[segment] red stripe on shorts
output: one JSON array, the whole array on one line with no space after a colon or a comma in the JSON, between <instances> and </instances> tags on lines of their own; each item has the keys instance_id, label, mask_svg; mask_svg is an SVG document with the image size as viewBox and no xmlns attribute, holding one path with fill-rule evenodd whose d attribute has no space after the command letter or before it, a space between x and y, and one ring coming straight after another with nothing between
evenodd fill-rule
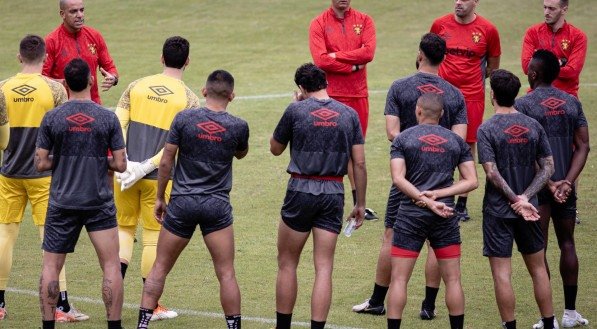
<instances>
[{"instance_id":1,"label":"red stripe on shorts","mask_svg":"<svg viewBox=\"0 0 597 329\"><path fill-rule=\"evenodd\" d=\"M437 249L434 249L435 254L437 259L445 259L456 258L461 256L461 245L459 244L456 244Z\"/></svg>"},{"instance_id":2,"label":"red stripe on shorts","mask_svg":"<svg viewBox=\"0 0 597 329\"><path fill-rule=\"evenodd\" d=\"M391 255L392 257L407 258L418 258L419 252L409 250L400 248L395 246L392 246Z\"/></svg>"}]
</instances>

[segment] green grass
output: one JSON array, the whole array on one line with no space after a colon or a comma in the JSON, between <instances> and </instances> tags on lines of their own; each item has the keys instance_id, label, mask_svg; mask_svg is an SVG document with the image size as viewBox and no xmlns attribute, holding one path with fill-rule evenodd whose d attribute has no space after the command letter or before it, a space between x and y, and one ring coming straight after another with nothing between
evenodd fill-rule
<instances>
[{"instance_id":1,"label":"green grass","mask_svg":"<svg viewBox=\"0 0 597 329\"><path fill-rule=\"evenodd\" d=\"M182 35L191 41L191 62L184 79L197 92L211 71L220 67L235 75L237 96L290 93L294 87L292 79L296 66L311 60L308 50L307 29L310 21L330 3L310 0L299 2L276 0L216 1L96 0L86 2L87 23L101 31L106 39L120 73L120 84L102 96L105 105L113 107L129 81L161 71L159 59L163 40L172 35ZM258 100L235 100L229 110L248 121L251 129L250 152L244 160L235 162L232 198L235 217L237 274L242 294L243 316L273 319L275 310L276 230L286 182L287 155L277 158L270 155L268 139L290 98L274 98ZM352 1L355 7L368 13L375 19L378 32L378 46L375 59L368 67L370 90L380 90L370 96L371 114L366 150L369 175L368 204L383 216L390 183L388 153L383 114L385 91L394 79L413 73L419 37L429 29L432 19L452 10L452 1ZM350 307L368 297L372 287L383 222L367 223L350 238L340 237L336 255L333 304L327 323L345 327L376 328L385 327L385 318L352 314ZM466 328L498 328L500 321L494 297L488 261L480 255L482 246L480 207L483 191L481 187L470 196L469 208L474 219L462 225L463 247L462 274L466 300ZM167 282L163 300L167 306L178 309L220 313L217 283L209 256L200 238L196 236L182 255ZM30 328L39 326L38 298L32 294L38 287L41 256L38 236L28 213L17 244L9 287L19 291L6 292L10 318L0 323L0 328ZM47 34L59 24L57 1L1 1L0 46L0 78L8 77L20 70L15 57L20 39L27 33ZM597 213L593 200L597 197L595 151L590 156L581 180L579 206L583 222L576 230L577 247L581 266L577 308L593 322L597 320L597 280L591 273L596 270L597 257L592 248L597 227L594 221ZM502 40L502 66L523 78L519 60L522 35L528 26L542 20L541 1L480 1L479 12L497 24ZM100 299L100 270L88 238L82 235L75 254L68 256L67 267L69 291L76 305L92 317L88 322L74 325L78 328L104 327L104 306L77 298ZM593 43L597 38L597 25L591 13L596 1L572 1L568 20L586 31L590 41L587 61L583 73L580 94L589 122L597 122L597 63ZM420 260L412 277L403 328L447 327L447 308L441 303L443 288L438 299L438 318L431 323L416 319L425 284ZM513 273L517 303L517 318L521 328L529 328L539 315L532 294L531 281L518 254L513 257ZM313 279L312 246L307 243L299 270L299 293L293 320L309 322L311 284ZM182 315L175 320L152 324L152 328L224 328L224 319L195 313ZM142 286L139 274L140 246L138 242L125 283L125 303L138 305ZM563 299L559 273L555 269L552 282L556 315L561 318ZM137 312L133 307L123 311L124 327L135 327ZM548 256L553 269L557 268L558 244L551 242ZM270 328L274 325L245 319L245 328ZM591 139L597 138L592 128ZM487 118L492 113L488 105ZM477 167L482 181L482 169Z\"/></svg>"}]
</instances>

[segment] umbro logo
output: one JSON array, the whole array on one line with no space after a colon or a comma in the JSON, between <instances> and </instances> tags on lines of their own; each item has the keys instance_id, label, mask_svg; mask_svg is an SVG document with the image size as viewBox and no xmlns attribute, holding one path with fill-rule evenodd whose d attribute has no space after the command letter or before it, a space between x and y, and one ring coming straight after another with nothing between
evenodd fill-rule
<instances>
[{"instance_id":1,"label":"umbro logo","mask_svg":"<svg viewBox=\"0 0 597 329\"><path fill-rule=\"evenodd\" d=\"M219 124L213 121L206 121L196 125L198 128L207 133L201 133L197 135L197 138L211 141L222 142L222 138L219 136L215 136L215 134L219 134L225 132L226 128L223 127Z\"/></svg>"},{"instance_id":2,"label":"umbro logo","mask_svg":"<svg viewBox=\"0 0 597 329\"><path fill-rule=\"evenodd\" d=\"M522 136L528 133L529 129L523 126L514 124L503 131L505 133L514 137L510 138L507 142L510 144L524 144L528 143L528 139L523 137Z\"/></svg>"},{"instance_id":3,"label":"umbro logo","mask_svg":"<svg viewBox=\"0 0 597 329\"><path fill-rule=\"evenodd\" d=\"M310 113L313 117L314 116L324 121L314 121L314 126L333 127L337 126L337 123L329 120L335 118L339 116L339 113L335 111L326 108L322 108L317 110Z\"/></svg>"},{"instance_id":4,"label":"umbro logo","mask_svg":"<svg viewBox=\"0 0 597 329\"><path fill-rule=\"evenodd\" d=\"M66 120L70 123L75 124L69 127L69 131L74 132L91 132L93 128L87 127L84 126L87 125L95 121L96 120L92 117L88 115L79 112L79 113L66 117Z\"/></svg>"},{"instance_id":5,"label":"umbro logo","mask_svg":"<svg viewBox=\"0 0 597 329\"><path fill-rule=\"evenodd\" d=\"M161 98L168 95L174 94L170 89L165 86L161 85L157 85L159 86L150 86L149 89L158 96L157 97L152 95L147 95L147 99L150 100L162 103L168 103L168 99Z\"/></svg>"},{"instance_id":6,"label":"umbro logo","mask_svg":"<svg viewBox=\"0 0 597 329\"><path fill-rule=\"evenodd\" d=\"M440 94L440 95L444 93L444 91L436 86L432 84L424 84L426 85L421 85L416 88L423 93L431 93Z\"/></svg>"},{"instance_id":7,"label":"umbro logo","mask_svg":"<svg viewBox=\"0 0 597 329\"><path fill-rule=\"evenodd\" d=\"M542 102L540 104L544 106L549 110L545 112L545 116L552 116L565 115L565 110L561 109L561 105L562 106L567 103L563 100L554 97L550 97L548 98Z\"/></svg>"},{"instance_id":8,"label":"umbro logo","mask_svg":"<svg viewBox=\"0 0 597 329\"><path fill-rule=\"evenodd\" d=\"M27 84L23 84L23 85L13 88L12 91L24 97L36 90L36 88L28 85Z\"/></svg>"},{"instance_id":9,"label":"umbro logo","mask_svg":"<svg viewBox=\"0 0 597 329\"><path fill-rule=\"evenodd\" d=\"M421 151L426 152L441 153L445 153L446 151L445 149L439 146L440 145L445 143L449 141L448 140L440 136L433 134L428 134L430 135L425 135L418 138L420 141L429 145L423 146L421 147Z\"/></svg>"}]
</instances>

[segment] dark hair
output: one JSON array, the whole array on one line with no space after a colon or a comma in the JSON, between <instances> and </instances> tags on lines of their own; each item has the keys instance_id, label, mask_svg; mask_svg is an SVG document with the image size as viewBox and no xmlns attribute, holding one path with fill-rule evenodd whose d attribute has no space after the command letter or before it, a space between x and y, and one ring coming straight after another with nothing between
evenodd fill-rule
<instances>
[{"instance_id":1,"label":"dark hair","mask_svg":"<svg viewBox=\"0 0 597 329\"><path fill-rule=\"evenodd\" d=\"M324 71L315 65L311 63L306 63L299 67L296 71L294 80L296 85L302 87L308 92L313 92L328 88L327 85L326 75Z\"/></svg>"},{"instance_id":2,"label":"dark hair","mask_svg":"<svg viewBox=\"0 0 597 329\"><path fill-rule=\"evenodd\" d=\"M520 89L521 85L520 81L518 77L512 73L506 70L502 69L497 69L491 73L490 80L491 89L493 90L494 97L498 105L504 107L510 107L514 105L516 96L517 96Z\"/></svg>"},{"instance_id":3,"label":"dark hair","mask_svg":"<svg viewBox=\"0 0 597 329\"><path fill-rule=\"evenodd\" d=\"M424 93L417 99L417 105L422 108L423 112L422 112L425 117L431 118L439 120L441 116L444 105L443 97L439 94L435 93Z\"/></svg>"},{"instance_id":4,"label":"dark hair","mask_svg":"<svg viewBox=\"0 0 597 329\"><path fill-rule=\"evenodd\" d=\"M436 66L440 64L443 60L446 52L446 44L445 40L438 35L433 33L426 33L421 39L419 46L419 48L432 65Z\"/></svg>"},{"instance_id":5,"label":"dark hair","mask_svg":"<svg viewBox=\"0 0 597 329\"><path fill-rule=\"evenodd\" d=\"M167 39L166 40L163 46L163 50L162 54L164 59L165 66L167 67L179 69L183 68L189 56L189 50L190 46L188 41L184 38L179 36L174 36Z\"/></svg>"},{"instance_id":6,"label":"dark hair","mask_svg":"<svg viewBox=\"0 0 597 329\"><path fill-rule=\"evenodd\" d=\"M79 58L75 58L68 63L64 69L64 76L69 89L75 92L79 92L84 90L88 86L90 74L90 70L88 64L83 60Z\"/></svg>"},{"instance_id":7,"label":"dark hair","mask_svg":"<svg viewBox=\"0 0 597 329\"><path fill-rule=\"evenodd\" d=\"M565 7L569 5L569 0L561 0L559 1L560 7Z\"/></svg>"},{"instance_id":8,"label":"dark hair","mask_svg":"<svg viewBox=\"0 0 597 329\"><path fill-rule=\"evenodd\" d=\"M40 37L36 35L27 35L21 40L19 48L19 53L21 58L23 62L28 63L38 63L42 61L46 52L45 41Z\"/></svg>"},{"instance_id":9,"label":"dark hair","mask_svg":"<svg viewBox=\"0 0 597 329\"><path fill-rule=\"evenodd\" d=\"M228 72L224 70L216 70L209 75L207 79L205 87L207 92L207 96L219 99L225 99L229 98L232 94L234 90L234 79L232 75Z\"/></svg>"},{"instance_id":10,"label":"dark hair","mask_svg":"<svg viewBox=\"0 0 597 329\"><path fill-rule=\"evenodd\" d=\"M555 54L554 54L548 50L540 49L535 52L532 57L532 64L535 71L538 75L538 80L545 83L551 84L558 76L560 71L560 67L558 59Z\"/></svg>"}]
</instances>

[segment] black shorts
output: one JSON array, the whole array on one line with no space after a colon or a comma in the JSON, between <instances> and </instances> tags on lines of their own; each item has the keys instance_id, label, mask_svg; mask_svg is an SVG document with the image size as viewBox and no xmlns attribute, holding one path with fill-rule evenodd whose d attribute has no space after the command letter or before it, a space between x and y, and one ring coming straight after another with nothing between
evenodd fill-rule
<instances>
[{"instance_id":1,"label":"black shorts","mask_svg":"<svg viewBox=\"0 0 597 329\"><path fill-rule=\"evenodd\" d=\"M397 218L401 200L404 194L393 184L390 190L386 208L386 212L384 222L386 228L393 228Z\"/></svg>"},{"instance_id":2,"label":"black shorts","mask_svg":"<svg viewBox=\"0 0 597 329\"><path fill-rule=\"evenodd\" d=\"M415 217L401 212L398 217L395 224L392 245L399 248L417 252L420 252L426 240L429 240L430 244L433 249L438 249L454 245L457 245L461 243L459 223L457 217L445 218L433 214Z\"/></svg>"},{"instance_id":3,"label":"black shorts","mask_svg":"<svg viewBox=\"0 0 597 329\"><path fill-rule=\"evenodd\" d=\"M315 195L308 193L293 191L287 191L283 206L281 210L281 217L285 224L295 231L304 232L309 232L314 227L332 232L337 234L341 231L343 219L344 198L344 194L325 194Z\"/></svg>"},{"instance_id":4,"label":"black shorts","mask_svg":"<svg viewBox=\"0 0 597 329\"><path fill-rule=\"evenodd\" d=\"M171 198L167 208L167 212L163 224L163 228L178 236L189 240L193 235L197 225L199 225L203 236L230 226L233 222L231 202L207 195L186 195L184 196L175 196Z\"/></svg>"},{"instance_id":5,"label":"black shorts","mask_svg":"<svg viewBox=\"0 0 597 329\"><path fill-rule=\"evenodd\" d=\"M518 250L521 254L533 254L543 249L544 243L544 238L540 226L539 221L525 221L522 217L514 218L502 218L483 212L483 255L489 257L512 257L513 242L516 242Z\"/></svg>"},{"instance_id":6,"label":"black shorts","mask_svg":"<svg viewBox=\"0 0 597 329\"><path fill-rule=\"evenodd\" d=\"M44 235L42 247L44 251L61 254L73 253L81 231L84 226L88 232L100 231L111 229L117 227L115 206L113 204L102 209L88 210L81 210L65 209L50 205L48 207L44 229Z\"/></svg>"},{"instance_id":7,"label":"black shorts","mask_svg":"<svg viewBox=\"0 0 597 329\"><path fill-rule=\"evenodd\" d=\"M574 186L572 192L564 203L560 203L556 202L552 194L547 187L543 189L538 193L538 200L539 206L549 206L551 210L551 218L555 220L568 219L576 219L577 203L577 198Z\"/></svg>"}]
</instances>

